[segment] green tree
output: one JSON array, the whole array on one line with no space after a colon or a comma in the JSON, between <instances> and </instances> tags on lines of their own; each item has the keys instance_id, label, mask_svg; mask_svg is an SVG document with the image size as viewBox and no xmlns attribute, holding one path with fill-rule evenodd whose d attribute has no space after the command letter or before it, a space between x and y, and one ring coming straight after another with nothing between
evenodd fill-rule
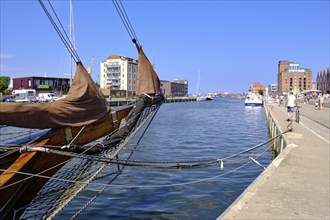
<instances>
[{"instance_id":1,"label":"green tree","mask_svg":"<svg viewBox=\"0 0 330 220\"><path fill-rule=\"evenodd\" d=\"M263 95L263 90L259 90L258 93L261 95Z\"/></svg>"},{"instance_id":2,"label":"green tree","mask_svg":"<svg viewBox=\"0 0 330 220\"><path fill-rule=\"evenodd\" d=\"M10 81L10 77L8 76L0 76L0 92L4 93L8 88L9 86Z\"/></svg>"}]
</instances>

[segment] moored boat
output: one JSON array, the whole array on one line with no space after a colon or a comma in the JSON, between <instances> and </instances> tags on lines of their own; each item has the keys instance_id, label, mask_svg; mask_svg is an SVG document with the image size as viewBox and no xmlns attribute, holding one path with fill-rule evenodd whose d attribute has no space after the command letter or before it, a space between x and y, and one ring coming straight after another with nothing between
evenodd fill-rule
<instances>
[{"instance_id":1,"label":"moored boat","mask_svg":"<svg viewBox=\"0 0 330 220\"><path fill-rule=\"evenodd\" d=\"M262 97L259 93L258 95L252 92L250 92L246 95L245 102L245 106L263 106L263 102Z\"/></svg>"}]
</instances>

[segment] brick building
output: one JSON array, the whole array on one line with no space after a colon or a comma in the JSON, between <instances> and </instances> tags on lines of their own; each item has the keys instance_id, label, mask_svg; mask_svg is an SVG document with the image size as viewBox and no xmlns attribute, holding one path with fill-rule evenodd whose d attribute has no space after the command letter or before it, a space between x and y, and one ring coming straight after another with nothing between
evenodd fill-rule
<instances>
[{"instance_id":1,"label":"brick building","mask_svg":"<svg viewBox=\"0 0 330 220\"><path fill-rule=\"evenodd\" d=\"M299 92L312 89L312 73L310 69L302 68L300 68L300 64L289 61L279 61L278 66L278 91L281 93L285 92L286 93L290 91L294 91Z\"/></svg>"},{"instance_id":2,"label":"brick building","mask_svg":"<svg viewBox=\"0 0 330 220\"><path fill-rule=\"evenodd\" d=\"M166 96L187 96L188 94L188 81L186 80L174 80L174 82L167 81L163 80L161 80L161 89L162 93Z\"/></svg>"},{"instance_id":3,"label":"brick building","mask_svg":"<svg viewBox=\"0 0 330 220\"><path fill-rule=\"evenodd\" d=\"M324 93L330 93L330 68L328 68L321 71L317 74L317 89L322 91Z\"/></svg>"}]
</instances>

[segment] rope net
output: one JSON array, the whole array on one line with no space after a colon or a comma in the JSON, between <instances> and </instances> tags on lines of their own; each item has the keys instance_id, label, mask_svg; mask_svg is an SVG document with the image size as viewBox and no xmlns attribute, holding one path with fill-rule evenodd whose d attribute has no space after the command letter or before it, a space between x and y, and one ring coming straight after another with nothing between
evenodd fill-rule
<instances>
[{"instance_id":1,"label":"rope net","mask_svg":"<svg viewBox=\"0 0 330 220\"><path fill-rule=\"evenodd\" d=\"M45 185L34 198L27 207L21 207L26 209L25 210L20 219L42 219L40 218L52 219L62 211L79 193L83 191L86 186L96 179L107 178L110 183L112 182L121 174L124 167L116 164L112 164L81 158L72 158L69 162L58 171ZM119 158L129 160L148 126L147 124L151 123L152 119L161 105L161 101L160 103L143 108L141 112L136 115L132 114L130 120L129 115L125 125L132 127L122 140L118 142L111 142L110 140L117 136L120 131L127 128L122 127L102 140L97 140L93 142L94 146L99 145L108 145L104 151L97 155L100 158ZM102 172L106 167L107 169L106 173ZM134 125L130 124L130 121L134 121Z\"/></svg>"}]
</instances>

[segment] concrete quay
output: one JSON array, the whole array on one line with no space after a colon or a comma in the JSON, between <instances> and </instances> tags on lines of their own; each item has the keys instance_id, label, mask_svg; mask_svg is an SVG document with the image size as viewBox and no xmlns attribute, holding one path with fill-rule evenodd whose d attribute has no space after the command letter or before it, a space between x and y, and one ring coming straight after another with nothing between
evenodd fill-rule
<instances>
[{"instance_id":1,"label":"concrete quay","mask_svg":"<svg viewBox=\"0 0 330 220\"><path fill-rule=\"evenodd\" d=\"M284 149L260 175L222 215L218 217L218 220L236 219L306 219L329 219L330 195L329 170L330 164L329 160L330 134L330 116L329 107L322 110L315 110L313 105L301 104L300 113L301 111L300 124L294 121L292 125L293 130L282 135L287 145ZM286 111L285 107L266 103L265 110L270 112L280 130L285 131L288 125Z\"/></svg>"}]
</instances>

